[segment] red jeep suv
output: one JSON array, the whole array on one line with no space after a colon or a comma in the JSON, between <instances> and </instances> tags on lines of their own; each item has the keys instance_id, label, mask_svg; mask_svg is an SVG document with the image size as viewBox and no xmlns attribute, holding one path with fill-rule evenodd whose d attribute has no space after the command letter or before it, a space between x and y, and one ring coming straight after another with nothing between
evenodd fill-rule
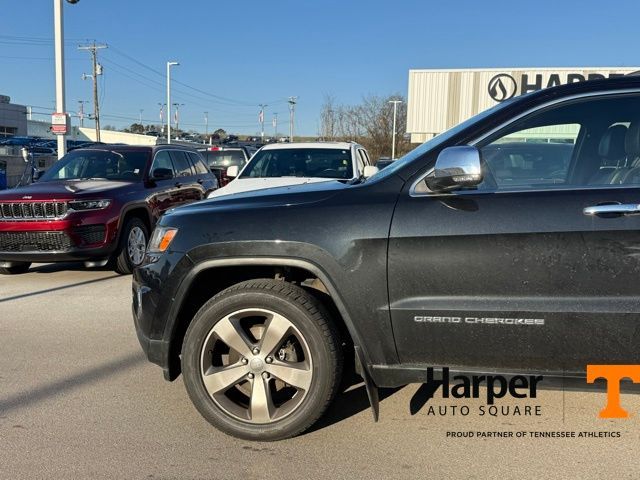
<instances>
[{"instance_id":1,"label":"red jeep suv","mask_svg":"<svg viewBox=\"0 0 640 480\"><path fill-rule=\"evenodd\" d=\"M206 166L200 154L187 147L170 145L148 146L128 146L102 145L94 147L74 150L53 165L37 182L25 187L0 192L0 274L25 273L33 262L84 261L87 266L103 266L110 262L116 271L123 274L130 273L134 267L142 263L151 231L159 217L170 208L202 199L218 186L216 178Z\"/></svg>"}]
</instances>

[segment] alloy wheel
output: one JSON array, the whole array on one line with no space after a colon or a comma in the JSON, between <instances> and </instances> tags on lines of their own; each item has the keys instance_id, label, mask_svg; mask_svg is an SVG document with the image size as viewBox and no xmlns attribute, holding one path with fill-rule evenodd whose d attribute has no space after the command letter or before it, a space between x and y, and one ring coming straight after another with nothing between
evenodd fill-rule
<instances>
[{"instance_id":1,"label":"alloy wheel","mask_svg":"<svg viewBox=\"0 0 640 480\"><path fill-rule=\"evenodd\" d=\"M265 424L279 420L293 413L301 404L310 388L313 376L313 365L308 344L298 329L285 317L271 310L254 308L235 311L218 321L211 330L202 345L200 360L200 375L206 391L216 404L230 416L254 424Z\"/></svg>"},{"instance_id":2,"label":"alloy wheel","mask_svg":"<svg viewBox=\"0 0 640 480\"><path fill-rule=\"evenodd\" d=\"M145 256L147 243L145 233L140 227L134 226L129 233L127 244L127 250L129 258L132 264L137 265L141 264Z\"/></svg>"}]
</instances>

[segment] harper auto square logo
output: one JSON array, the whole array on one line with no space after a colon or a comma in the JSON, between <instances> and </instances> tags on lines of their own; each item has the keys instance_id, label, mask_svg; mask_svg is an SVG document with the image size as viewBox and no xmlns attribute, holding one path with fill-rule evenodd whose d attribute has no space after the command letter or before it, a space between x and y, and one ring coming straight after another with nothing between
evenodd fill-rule
<instances>
[{"instance_id":1,"label":"harper auto square logo","mask_svg":"<svg viewBox=\"0 0 640 480\"><path fill-rule=\"evenodd\" d=\"M498 74L491 79L488 85L488 92L491 98L497 102L501 102L511 98L516 95L518 88L516 81L510 74Z\"/></svg>"},{"instance_id":2,"label":"harper auto square logo","mask_svg":"<svg viewBox=\"0 0 640 480\"><path fill-rule=\"evenodd\" d=\"M636 383L640 383L640 365L587 365L587 383L594 383L596 379L601 378L606 380L607 384L607 403L604 409L600 411L599 417L607 419L616 418L628 418L629 414L626 410L622 408L620 400L620 383L623 379L627 378Z\"/></svg>"},{"instance_id":3,"label":"harper auto square logo","mask_svg":"<svg viewBox=\"0 0 640 480\"><path fill-rule=\"evenodd\" d=\"M497 102L502 102L511 98L518 94L521 95L530 92L561 85L585 81L619 77L625 75L622 73L610 73L606 76L600 73L592 73L586 74L575 72L567 73L566 75L555 72L547 73L547 78L541 73L522 73L519 77L520 83L511 74L503 73L497 74L491 78L488 84L488 92L490 97Z\"/></svg>"},{"instance_id":4,"label":"harper auto square logo","mask_svg":"<svg viewBox=\"0 0 640 480\"><path fill-rule=\"evenodd\" d=\"M441 390L442 399L485 399L477 407L476 414L481 417L488 416L496 417L517 416L542 416L542 405L519 402L515 405L495 405L496 400L508 397L521 400L537 399L538 384L543 380L543 376L525 375L506 376L495 374L491 375L469 375L461 374L451 375L448 367L441 367L440 372L440 378L436 378L435 369L430 366L427 370L427 377L425 385L430 392L429 397L432 398L436 391ZM472 410L468 405L453 405L439 406L428 406L427 415L450 416L468 416ZM480 386L485 386L483 395Z\"/></svg>"}]
</instances>

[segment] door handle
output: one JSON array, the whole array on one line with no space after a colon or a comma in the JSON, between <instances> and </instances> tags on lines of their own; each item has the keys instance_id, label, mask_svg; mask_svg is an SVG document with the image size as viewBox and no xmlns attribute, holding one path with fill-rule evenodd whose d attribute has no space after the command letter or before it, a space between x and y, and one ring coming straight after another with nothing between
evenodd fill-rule
<instances>
[{"instance_id":1,"label":"door handle","mask_svg":"<svg viewBox=\"0 0 640 480\"><path fill-rule=\"evenodd\" d=\"M198 183L202 185L204 182L204 180L202 179L198 179L197 182Z\"/></svg>"},{"instance_id":2,"label":"door handle","mask_svg":"<svg viewBox=\"0 0 640 480\"><path fill-rule=\"evenodd\" d=\"M175 185L175 187L179 188L182 187L182 183L180 182L176 182Z\"/></svg>"},{"instance_id":3,"label":"door handle","mask_svg":"<svg viewBox=\"0 0 640 480\"><path fill-rule=\"evenodd\" d=\"M640 214L640 204L609 204L605 205L599 205L587 207L583 209L583 213L589 216L612 215L629 215Z\"/></svg>"}]
</instances>

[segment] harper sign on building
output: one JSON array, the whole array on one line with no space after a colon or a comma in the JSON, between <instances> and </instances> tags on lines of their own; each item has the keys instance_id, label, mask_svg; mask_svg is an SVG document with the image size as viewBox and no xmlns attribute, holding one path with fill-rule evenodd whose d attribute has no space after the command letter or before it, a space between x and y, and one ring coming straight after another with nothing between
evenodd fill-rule
<instances>
[{"instance_id":1,"label":"harper sign on building","mask_svg":"<svg viewBox=\"0 0 640 480\"><path fill-rule=\"evenodd\" d=\"M407 120L407 132L411 134L412 142L422 142L499 103L519 95L542 89L570 83L623 76L639 70L638 67L621 68L615 67L577 67L573 68L507 68L485 69L409 70L409 82Z\"/></svg>"},{"instance_id":2,"label":"harper sign on building","mask_svg":"<svg viewBox=\"0 0 640 480\"><path fill-rule=\"evenodd\" d=\"M620 77L626 75L623 73L610 73L606 74L596 73L572 73L564 72L562 73L550 73L546 75L542 73L522 73L519 78L519 82L513 75L506 73L500 73L495 75L488 83L488 92L491 98L497 102L506 100L515 96L542 89L561 85L567 83L572 83L591 80Z\"/></svg>"}]
</instances>

